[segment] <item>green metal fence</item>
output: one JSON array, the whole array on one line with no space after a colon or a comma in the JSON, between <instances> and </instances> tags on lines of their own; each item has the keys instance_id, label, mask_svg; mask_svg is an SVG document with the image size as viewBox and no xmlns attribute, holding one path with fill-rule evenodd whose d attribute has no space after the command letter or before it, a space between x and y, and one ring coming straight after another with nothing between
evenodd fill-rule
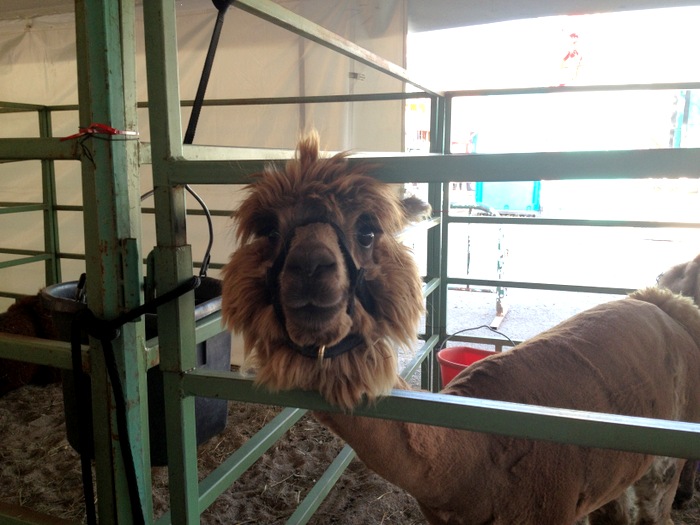
<instances>
[{"instance_id":1,"label":"green metal fence","mask_svg":"<svg viewBox=\"0 0 700 525\"><path fill-rule=\"evenodd\" d=\"M142 302L143 254L139 239L138 165L150 161L153 171L157 245L154 251L155 271L161 289L172 289L193 276L193 261L187 237L184 184L242 184L270 158L270 152L240 150L182 145L174 2L166 0L144 2L151 144L139 144L138 140L84 141L88 154L74 143L50 137L50 111L41 106L7 108L37 111L42 119L40 138L0 139L0 160L40 159L43 167L44 203L28 203L24 209L41 209L45 214L45 252L16 254L46 260L46 283L61 280L51 161L62 159L80 160L82 167L87 271L92 277L88 305L97 315L110 319ZM192 318L194 302L191 292L158 309L159 341L146 343L142 321L126 325L114 346L125 390L131 450L136 462L140 505L148 523L153 523L146 396L146 369L158 361L163 372L171 508L157 523L195 524L206 507L308 410L334 410L319 395L305 391L272 394L253 388L250 380L236 373L203 371L195 367L193 348L197 342L222 329L218 313L195 324ZM542 289L623 293L625 289L529 282L447 279L448 223L464 221L526 224L533 227L544 224L591 225L591 221L553 221L525 218L449 218L449 182L593 178L606 178L613 171L616 178L698 177L699 149L479 155L448 155L451 98L465 94L431 91L403 70L265 0L239 0L235 5L408 83L431 101L431 156L369 156L381 166L376 176L389 183L429 182L429 200L438 214L426 226L428 255L425 291L428 308L423 347L403 373L409 375L421 367L423 387L435 391L438 379L432 351L446 335L447 284L471 283ZM561 442L682 457L697 457L700 453L700 425L598 414L417 392L395 392L372 407L359 407L356 414ZM79 64L81 125L103 121L118 129L136 129L136 104L134 80L134 1L75 2ZM83 349L83 365L92 378L98 508L100 523L132 523L131 504L117 434L116 421L103 354L95 341ZM214 397L288 407L201 483L197 477L194 396ZM5 335L0 336L0 356L70 368L69 344ZM354 454L346 447L288 522L305 524ZM26 524L37 520L0 514L3 523ZM697 223L648 223L644 226L697 228ZM639 226L643 223L610 221L595 226ZM22 210L4 205L3 214ZM278 103L298 103L302 100L290 99ZM368 162L365 156L349 162ZM420 95L390 95L408 98Z\"/></svg>"}]
</instances>

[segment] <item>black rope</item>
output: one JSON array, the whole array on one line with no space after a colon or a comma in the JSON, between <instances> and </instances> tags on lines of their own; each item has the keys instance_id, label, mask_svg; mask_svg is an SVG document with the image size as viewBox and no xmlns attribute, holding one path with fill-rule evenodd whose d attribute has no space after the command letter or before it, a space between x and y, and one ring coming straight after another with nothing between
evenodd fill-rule
<instances>
[{"instance_id":1,"label":"black rope","mask_svg":"<svg viewBox=\"0 0 700 525\"><path fill-rule=\"evenodd\" d=\"M78 437L78 446L81 459L81 473L85 498L86 512L88 525L97 525L97 520L94 493L92 482L91 457L93 448L90 438L93 434L85 414L91 412L90 396L80 395L87 390L87 376L82 370L81 340L83 331L100 341L104 354L106 367L114 398L117 427L131 506L133 522L137 525L146 524L138 488L138 480L128 430L126 400L112 343L120 334L120 327L137 319L143 315L198 287L201 281L199 277L194 276L172 290L125 313L110 321L96 317L92 311L86 308L77 312L73 319L71 329L71 357L80 429Z\"/></svg>"}]
</instances>

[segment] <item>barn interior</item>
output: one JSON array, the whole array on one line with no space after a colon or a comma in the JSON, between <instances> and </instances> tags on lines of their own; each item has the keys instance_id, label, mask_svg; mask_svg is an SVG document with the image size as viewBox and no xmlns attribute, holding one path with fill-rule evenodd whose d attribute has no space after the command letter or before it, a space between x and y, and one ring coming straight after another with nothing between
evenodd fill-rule
<instances>
[{"instance_id":1,"label":"barn interior","mask_svg":"<svg viewBox=\"0 0 700 525\"><path fill-rule=\"evenodd\" d=\"M0 11L0 232L0 311L40 292L47 308L61 309L63 291L71 301L82 290L81 275L87 275L87 306L101 319L112 319L171 289L183 294L122 325L113 347L121 377L128 435L146 436L154 410L144 399L160 396L167 444L167 509L155 509L152 501L154 442L123 439L102 347L96 335L75 345L69 330L73 312L65 312L67 336L52 338L0 333L0 359L59 370L64 380L78 368L89 372L92 426L72 431L73 448L84 431L93 434L96 513L100 523L133 523L136 506L147 523L235 522L235 515L200 517L260 457L311 410L330 408L316 393L302 392L269 393L253 387L251 378L239 372L243 341L222 329L220 310L197 307L217 300L216 292L199 301L188 287L193 275L215 280L236 245L229 218L244 194L242 187L267 162L289 158L301 132L317 129L325 151L352 151L351 162L375 162L379 178L430 201L434 217L404 233L425 275L426 314L415 350L402 359L403 372L426 392L392 394L379 405L359 408L357 413L478 430L556 439L583 446L609 446L677 457L698 457L698 425L656 421L643 426L618 418L576 418L529 406L521 409L481 401L435 398L441 382L436 352L447 343L501 352L587 307L653 284L659 274L698 255L700 141L696 20L700 6L690 1L501 1L339 0L134 1L5 0ZM195 399L285 407L203 478L197 467L198 441ZM344 448L292 508L282 510L276 523L308 523L352 460L352 451ZM21 496L0 499L0 523L79 523L84 517L24 505ZM220 371L201 366L194 350L208 344L220 348L225 360ZM80 407L53 407L68 421ZM133 457L134 473L125 468L123 441ZM157 366L163 371L158 384L148 372ZM400 514L384 522L410 522Z\"/></svg>"}]
</instances>

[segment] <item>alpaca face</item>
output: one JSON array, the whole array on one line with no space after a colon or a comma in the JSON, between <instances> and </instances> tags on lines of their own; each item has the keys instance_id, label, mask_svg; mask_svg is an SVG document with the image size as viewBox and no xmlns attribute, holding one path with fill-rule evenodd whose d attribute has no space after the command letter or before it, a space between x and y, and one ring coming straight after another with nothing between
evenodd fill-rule
<instances>
[{"instance_id":1,"label":"alpaca face","mask_svg":"<svg viewBox=\"0 0 700 525\"><path fill-rule=\"evenodd\" d=\"M371 399L391 389L396 381L396 345L412 343L423 306L422 283L412 256L395 237L408 223L427 213L428 206L414 199L401 201L391 187L367 175L367 168L349 168L344 154L319 159L318 137L312 136L299 143L296 157L282 169L268 167L249 188L248 196L235 213L237 235L241 244L223 271L223 315L228 327L243 333L247 365L256 369L256 381L273 390L298 388L319 390L330 402L346 408L356 405L365 395Z\"/></svg>"}]
</instances>

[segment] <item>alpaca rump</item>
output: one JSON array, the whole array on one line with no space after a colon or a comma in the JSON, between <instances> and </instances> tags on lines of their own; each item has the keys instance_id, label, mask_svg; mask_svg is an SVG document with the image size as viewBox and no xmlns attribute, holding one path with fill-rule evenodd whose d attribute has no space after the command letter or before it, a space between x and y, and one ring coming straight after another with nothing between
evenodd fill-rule
<instances>
[{"instance_id":1,"label":"alpaca rump","mask_svg":"<svg viewBox=\"0 0 700 525\"><path fill-rule=\"evenodd\" d=\"M275 391L296 388L319 391L334 404L350 409L366 395L371 399L386 393L395 385L397 364L395 344L412 344L423 308L422 283L412 255L395 237L405 226L428 213L429 207L415 198L400 200L394 188L369 176L369 166L349 166L344 153L328 158L320 158L318 136L310 135L299 143L295 158L282 167L268 166L249 187L249 195L234 214L237 238L242 245L233 255L223 271L222 312L227 326L243 333L247 366L256 369L258 382Z\"/></svg>"},{"instance_id":2,"label":"alpaca rump","mask_svg":"<svg viewBox=\"0 0 700 525\"><path fill-rule=\"evenodd\" d=\"M0 314L0 332L19 335L43 338L52 338L55 334L50 315L42 308L40 297L36 295L17 300L6 312ZM17 388L29 383L44 384L60 380L60 375L58 371L49 367L12 360L0 359L0 396Z\"/></svg>"},{"instance_id":3,"label":"alpaca rump","mask_svg":"<svg viewBox=\"0 0 700 525\"><path fill-rule=\"evenodd\" d=\"M389 187L368 176L367 168L349 167L344 154L320 159L317 136L301 140L295 158L282 168L270 167L251 184L249 195L234 214L240 246L223 271L222 313L227 326L243 333L247 362L257 371L256 381L272 390L299 388L316 390L345 413L315 413L316 418L348 442L369 467L416 498L430 524L568 525L575 523L665 523L683 460L490 435L351 415L351 409L365 397L372 400L392 387L408 388L398 375L394 345L412 343L423 306L420 275L409 253L394 237L404 226L428 210L414 199L401 201ZM652 288L584 312L508 352L483 359L460 374L443 391L447 394L646 417L693 421L700 420L700 400L691 383L700 373L700 313L690 300Z\"/></svg>"}]
</instances>

